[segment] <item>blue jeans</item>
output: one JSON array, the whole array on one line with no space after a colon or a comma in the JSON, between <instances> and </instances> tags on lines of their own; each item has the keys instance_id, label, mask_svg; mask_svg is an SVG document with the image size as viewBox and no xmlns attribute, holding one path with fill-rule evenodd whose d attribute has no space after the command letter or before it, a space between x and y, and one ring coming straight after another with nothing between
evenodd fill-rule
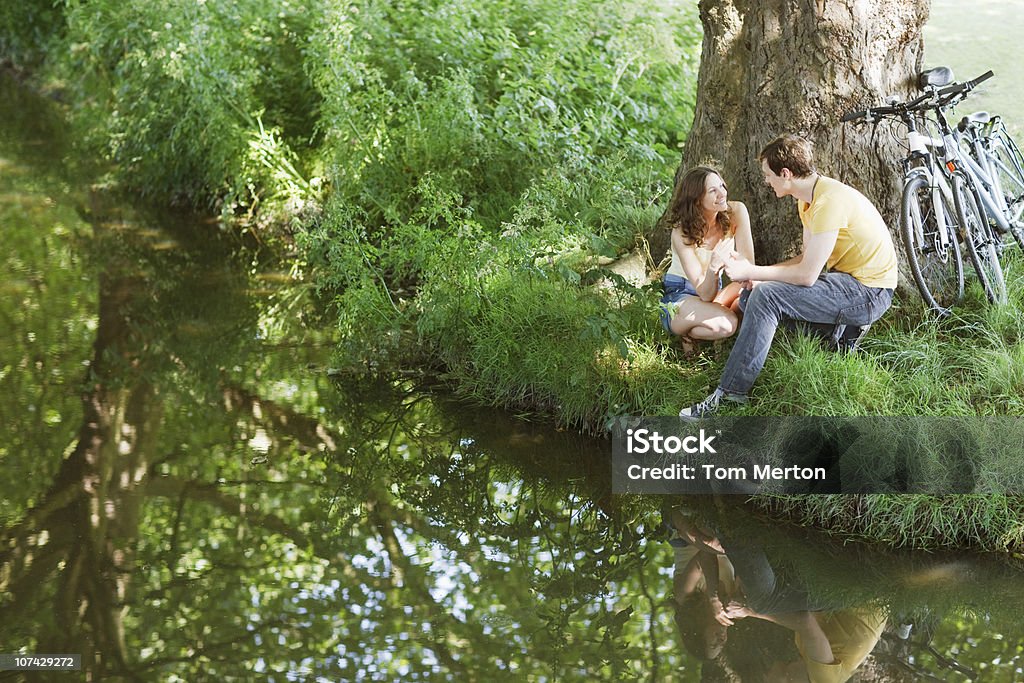
<instances>
[{"instance_id":1,"label":"blue jeans","mask_svg":"<svg viewBox=\"0 0 1024 683\"><path fill-rule=\"evenodd\" d=\"M724 538L719 537L726 555L732 563L737 577L742 584L746 604L754 610L763 614L779 614L800 611L820 609L820 606L813 604L805 589L794 581L785 582L770 563L762 548L751 542L743 543L731 542Z\"/></svg>"},{"instance_id":2,"label":"blue jeans","mask_svg":"<svg viewBox=\"0 0 1024 683\"><path fill-rule=\"evenodd\" d=\"M849 274L841 272L822 273L814 284L808 287L781 282L764 281L751 291L745 303L744 314L738 337L727 361L719 386L729 393L748 394L763 367L779 323L786 319L811 323L865 325L875 322L891 305L893 293L891 289L868 287Z\"/></svg>"},{"instance_id":3,"label":"blue jeans","mask_svg":"<svg viewBox=\"0 0 1024 683\"><path fill-rule=\"evenodd\" d=\"M660 301L662 305L660 311L660 319L665 330L671 333L670 324L672 317L668 304L674 304L689 296L698 296L691 282L685 278L672 274L666 274L663 279L663 296ZM722 279L719 275L719 290L722 286Z\"/></svg>"},{"instance_id":4,"label":"blue jeans","mask_svg":"<svg viewBox=\"0 0 1024 683\"><path fill-rule=\"evenodd\" d=\"M674 304L689 296L697 296L697 293L693 286L686 278L671 274L666 274L663 279L663 296L661 299L661 304ZM666 331L671 332L670 328L671 316L669 307L663 305L660 310L660 316L663 327Z\"/></svg>"}]
</instances>

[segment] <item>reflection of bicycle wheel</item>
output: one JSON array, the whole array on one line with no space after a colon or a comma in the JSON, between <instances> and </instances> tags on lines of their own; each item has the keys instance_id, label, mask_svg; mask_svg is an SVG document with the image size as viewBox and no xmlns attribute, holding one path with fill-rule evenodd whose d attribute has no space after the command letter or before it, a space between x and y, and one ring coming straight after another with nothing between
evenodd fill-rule
<instances>
[{"instance_id":1,"label":"reflection of bicycle wheel","mask_svg":"<svg viewBox=\"0 0 1024 683\"><path fill-rule=\"evenodd\" d=\"M937 215L933 201L932 189L928 177L917 175L908 180L903 188L901 234L913 277L925 301L940 316L947 315L952 307L962 299L964 286L963 265L957 238L951 224L954 209L945 198L941 197L945 216L941 220Z\"/></svg>"},{"instance_id":2,"label":"reflection of bicycle wheel","mask_svg":"<svg viewBox=\"0 0 1024 683\"><path fill-rule=\"evenodd\" d=\"M1001 242L993 231L985 215L981 210L976 194L977 190L961 172L953 175L952 185L959 226L968 254L989 301L993 303L1005 303L1007 299L1005 282L996 245Z\"/></svg>"}]
</instances>

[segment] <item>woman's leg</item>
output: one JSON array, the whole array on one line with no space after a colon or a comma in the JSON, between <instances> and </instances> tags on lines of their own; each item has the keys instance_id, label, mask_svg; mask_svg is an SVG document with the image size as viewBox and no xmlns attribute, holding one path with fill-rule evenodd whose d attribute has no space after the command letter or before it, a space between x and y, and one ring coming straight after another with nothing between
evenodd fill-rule
<instances>
[{"instance_id":1,"label":"woman's leg","mask_svg":"<svg viewBox=\"0 0 1024 683\"><path fill-rule=\"evenodd\" d=\"M670 324L671 331L675 334L701 340L713 340L725 338L734 334L737 328L738 320L736 313L724 306L711 302L705 302L696 297L690 296L681 301Z\"/></svg>"},{"instance_id":2,"label":"woman's leg","mask_svg":"<svg viewBox=\"0 0 1024 683\"><path fill-rule=\"evenodd\" d=\"M725 307L737 311L736 304L743 289L742 283L737 282L731 282L722 288L712 301Z\"/></svg>"}]
</instances>

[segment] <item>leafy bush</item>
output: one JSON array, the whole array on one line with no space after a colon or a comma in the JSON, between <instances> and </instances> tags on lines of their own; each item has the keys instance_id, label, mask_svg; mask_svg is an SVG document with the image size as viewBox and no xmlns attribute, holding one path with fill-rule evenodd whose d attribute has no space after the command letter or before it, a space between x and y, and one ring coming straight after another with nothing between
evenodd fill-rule
<instances>
[{"instance_id":1,"label":"leafy bush","mask_svg":"<svg viewBox=\"0 0 1024 683\"><path fill-rule=\"evenodd\" d=\"M63 31L64 19L61 5L50 0L20 0L16 2L6 2L0 5L0 61L5 59L20 67L36 67L43 62L54 43L60 40Z\"/></svg>"},{"instance_id":2,"label":"leafy bush","mask_svg":"<svg viewBox=\"0 0 1024 683\"><path fill-rule=\"evenodd\" d=\"M692 9L665 11L652 3L600 3L581 0L479 3L460 0L449 2L334 4L322 15L311 40L309 71L323 101L319 130L323 133L330 190L365 211L368 234L382 240L404 223L450 233L458 228L445 218L427 227L416 219L423 205L457 195L461 210L494 236L515 216L524 198L535 200L539 193L553 208L547 218L565 225L591 209L588 193L578 190L595 183L607 187L614 175L627 185L623 205L639 194L650 200L650 176L633 185L641 168L664 179L685 122L691 119L698 36Z\"/></svg>"},{"instance_id":3,"label":"leafy bush","mask_svg":"<svg viewBox=\"0 0 1024 683\"><path fill-rule=\"evenodd\" d=\"M282 168L304 178L291 149L308 150L318 105L317 94L304 76L301 47L308 36L313 3L284 0L199 1L187 3L140 0L85 2L70 0L66 10L65 54L54 62L51 73L70 94L76 122L89 141L117 165L116 173L123 184L149 195L200 202L218 199L252 205L264 194L280 194ZM268 164L268 154L281 160Z\"/></svg>"}]
</instances>

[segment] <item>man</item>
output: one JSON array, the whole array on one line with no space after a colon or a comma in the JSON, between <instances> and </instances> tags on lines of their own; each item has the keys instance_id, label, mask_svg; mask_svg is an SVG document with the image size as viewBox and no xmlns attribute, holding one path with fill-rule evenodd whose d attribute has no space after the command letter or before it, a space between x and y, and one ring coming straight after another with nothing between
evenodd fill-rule
<instances>
[{"instance_id":1,"label":"man","mask_svg":"<svg viewBox=\"0 0 1024 683\"><path fill-rule=\"evenodd\" d=\"M800 660L776 662L765 680L801 683L841 683L849 679L875 647L886 624L886 613L876 605L838 607L826 611L820 606L812 608L810 595L792 580L788 582L777 572L756 540L730 542L697 523L678 508L672 511L670 518L681 546L676 548L676 573L674 578L677 627L688 651L699 658L712 660L723 650L728 638L727 628L741 618L752 617L772 622L793 631ZM722 578L729 601L723 607L719 589ZM683 558L687 562L680 571Z\"/></svg>"},{"instance_id":2,"label":"man","mask_svg":"<svg viewBox=\"0 0 1024 683\"><path fill-rule=\"evenodd\" d=\"M879 640L887 622L886 613L875 605L847 608L831 611L797 611L775 615L759 614L743 604L735 602L729 604L725 611L729 618L736 620L747 617L755 617L778 624L794 632L794 638L800 659L790 662L776 662L766 679L783 683L846 683L873 650Z\"/></svg>"},{"instance_id":3,"label":"man","mask_svg":"<svg viewBox=\"0 0 1024 683\"><path fill-rule=\"evenodd\" d=\"M812 323L866 325L873 323L889 308L897 281L897 258L892 239L884 220L871 202L856 189L817 173L813 162L811 142L795 135L784 135L769 143L758 155L764 178L778 197L794 196L803 228L803 247L800 255L776 265L758 266L735 254L726 262L725 271L731 280L757 283L749 294L740 331L716 390L701 402L680 411L680 418L694 421L715 412L723 399L744 403L762 368L777 328L783 319Z\"/></svg>"}]
</instances>

